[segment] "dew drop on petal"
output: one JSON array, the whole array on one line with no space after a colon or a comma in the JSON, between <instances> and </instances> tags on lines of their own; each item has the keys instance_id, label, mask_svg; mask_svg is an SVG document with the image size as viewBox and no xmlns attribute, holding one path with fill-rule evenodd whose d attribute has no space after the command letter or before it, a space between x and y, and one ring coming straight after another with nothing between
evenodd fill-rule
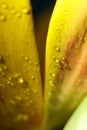
<instances>
[{"instance_id":1,"label":"dew drop on petal","mask_svg":"<svg viewBox=\"0 0 87 130\"><path fill-rule=\"evenodd\" d=\"M21 18L21 14L20 13L16 13L16 18Z\"/></svg>"},{"instance_id":2,"label":"dew drop on petal","mask_svg":"<svg viewBox=\"0 0 87 130\"><path fill-rule=\"evenodd\" d=\"M9 75L8 80L11 80L13 78L10 76Z\"/></svg>"},{"instance_id":3,"label":"dew drop on petal","mask_svg":"<svg viewBox=\"0 0 87 130\"><path fill-rule=\"evenodd\" d=\"M18 80L20 84L23 84L24 82L24 80L21 76Z\"/></svg>"},{"instance_id":4,"label":"dew drop on petal","mask_svg":"<svg viewBox=\"0 0 87 130\"><path fill-rule=\"evenodd\" d=\"M26 57L24 57L25 61L29 61L29 59L26 55Z\"/></svg>"},{"instance_id":5,"label":"dew drop on petal","mask_svg":"<svg viewBox=\"0 0 87 130\"><path fill-rule=\"evenodd\" d=\"M7 9L8 7L8 6L5 2L2 6L3 9Z\"/></svg>"},{"instance_id":6,"label":"dew drop on petal","mask_svg":"<svg viewBox=\"0 0 87 130\"><path fill-rule=\"evenodd\" d=\"M28 8L23 8L22 11L24 14L29 14L30 12Z\"/></svg>"},{"instance_id":7,"label":"dew drop on petal","mask_svg":"<svg viewBox=\"0 0 87 130\"><path fill-rule=\"evenodd\" d=\"M24 82L24 79L21 74L17 73L14 75L14 79L20 84L24 84L25 80Z\"/></svg>"},{"instance_id":8,"label":"dew drop on petal","mask_svg":"<svg viewBox=\"0 0 87 130\"><path fill-rule=\"evenodd\" d=\"M51 56L54 61L56 59L55 55L53 55Z\"/></svg>"},{"instance_id":9,"label":"dew drop on petal","mask_svg":"<svg viewBox=\"0 0 87 130\"><path fill-rule=\"evenodd\" d=\"M52 84L53 83L52 80L49 80L49 83Z\"/></svg>"},{"instance_id":10,"label":"dew drop on petal","mask_svg":"<svg viewBox=\"0 0 87 130\"><path fill-rule=\"evenodd\" d=\"M55 77L55 73L52 73L52 77Z\"/></svg>"},{"instance_id":11,"label":"dew drop on petal","mask_svg":"<svg viewBox=\"0 0 87 130\"><path fill-rule=\"evenodd\" d=\"M16 99L20 101L21 101L22 98L20 96L16 96Z\"/></svg>"},{"instance_id":12,"label":"dew drop on petal","mask_svg":"<svg viewBox=\"0 0 87 130\"><path fill-rule=\"evenodd\" d=\"M35 89L33 89L33 92L36 93L38 91Z\"/></svg>"},{"instance_id":13,"label":"dew drop on petal","mask_svg":"<svg viewBox=\"0 0 87 130\"><path fill-rule=\"evenodd\" d=\"M11 105L15 105L16 104L14 100L9 100L9 102Z\"/></svg>"},{"instance_id":14,"label":"dew drop on petal","mask_svg":"<svg viewBox=\"0 0 87 130\"><path fill-rule=\"evenodd\" d=\"M0 21L6 21L6 16L2 14L0 14Z\"/></svg>"},{"instance_id":15,"label":"dew drop on petal","mask_svg":"<svg viewBox=\"0 0 87 130\"><path fill-rule=\"evenodd\" d=\"M55 61L58 65L59 61L57 58Z\"/></svg>"},{"instance_id":16,"label":"dew drop on petal","mask_svg":"<svg viewBox=\"0 0 87 130\"><path fill-rule=\"evenodd\" d=\"M11 11L11 14L15 14L16 12L15 8L14 10L13 8Z\"/></svg>"},{"instance_id":17,"label":"dew drop on petal","mask_svg":"<svg viewBox=\"0 0 87 130\"><path fill-rule=\"evenodd\" d=\"M0 87L3 88L5 88L5 85L1 83L0 82Z\"/></svg>"},{"instance_id":18,"label":"dew drop on petal","mask_svg":"<svg viewBox=\"0 0 87 130\"><path fill-rule=\"evenodd\" d=\"M35 80L34 79L34 76L32 74L31 79Z\"/></svg>"},{"instance_id":19,"label":"dew drop on petal","mask_svg":"<svg viewBox=\"0 0 87 130\"><path fill-rule=\"evenodd\" d=\"M18 121L24 120L22 121L27 121L29 118L27 114L18 114L16 117L15 121L20 122Z\"/></svg>"}]
</instances>

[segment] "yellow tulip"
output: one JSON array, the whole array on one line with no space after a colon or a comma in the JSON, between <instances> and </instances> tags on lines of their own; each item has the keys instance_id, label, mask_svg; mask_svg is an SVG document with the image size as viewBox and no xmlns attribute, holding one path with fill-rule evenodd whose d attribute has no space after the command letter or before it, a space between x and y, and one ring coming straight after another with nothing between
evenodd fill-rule
<instances>
[{"instance_id":1,"label":"yellow tulip","mask_svg":"<svg viewBox=\"0 0 87 130\"><path fill-rule=\"evenodd\" d=\"M86 70L87 62L86 58L87 56L87 5L87 0L57 0L54 7L54 2L50 3L50 0L42 0L42 2L39 0L0 0L0 130L53 130L56 128L58 130L64 127L65 124L73 112L84 97L87 93L87 74ZM49 4L47 8L42 5L45 3ZM40 8L36 5L40 5ZM32 5L35 4L35 6Z\"/></svg>"}]
</instances>

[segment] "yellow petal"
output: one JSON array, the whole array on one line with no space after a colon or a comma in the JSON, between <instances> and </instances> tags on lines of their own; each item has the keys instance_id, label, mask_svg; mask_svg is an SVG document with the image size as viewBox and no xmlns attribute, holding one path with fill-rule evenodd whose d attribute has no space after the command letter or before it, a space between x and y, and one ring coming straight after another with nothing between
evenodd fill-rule
<instances>
[{"instance_id":1,"label":"yellow petal","mask_svg":"<svg viewBox=\"0 0 87 130\"><path fill-rule=\"evenodd\" d=\"M73 1L65 0L60 0L56 2L56 3L50 23L47 37L46 48L46 59L45 64L46 62L45 77L45 122L48 127L49 128L58 126L59 127L63 126L64 124L67 120L72 112L86 93L87 93L87 86L86 77L84 81L86 64L87 50L87 21L87 9L86 4L87 6L87 1L85 0L71 0Z\"/></svg>"},{"instance_id":2,"label":"yellow petal","mask_svg":"<svg viewBox=\"0 0 87 130\"><path fill-rule=\"evenodd\" d=\"M40 70L38 55L35 38L34 33L33 21L32 14L32 10L31 5L29 0L0 0L0 125L2 126L16 128L23 130L21 129L26 129L26 130L32 127L40 126L42 118L42 88Z\"/></svg>"}]
</instances>

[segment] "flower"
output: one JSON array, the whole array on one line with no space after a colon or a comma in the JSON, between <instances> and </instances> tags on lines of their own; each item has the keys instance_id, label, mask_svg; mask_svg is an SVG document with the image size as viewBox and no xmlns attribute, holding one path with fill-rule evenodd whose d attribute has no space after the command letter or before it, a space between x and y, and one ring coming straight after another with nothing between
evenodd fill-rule
<instances>
[{"instance_id":1,"label":"flower","mask_svg":"<svg viewBox=\"0 0 87 130\"><path fill-rule=\"evenodd\" d=\"M87 75L86 68L87 64L86 57L87 53L86 49L87 47L86 43L87 39L87 7L86 9L87 1L85 0L71 0L73 1L65 0L59 0L55 1L45 0L41 1L37 0L1 0L0 3L0 129L7 130L50 130L55 128L62 129L69 118L73 112L87 93ZM67 125L64 129L68 129ZM83 107L82 111L86 110ZM76 119L77 124L78 126L78 122ZM75 20L78 18L77 22ZM82 105L86 104L86 102ZM71 129L71 125L69 128Z\"/></svg>"}]
</instances>

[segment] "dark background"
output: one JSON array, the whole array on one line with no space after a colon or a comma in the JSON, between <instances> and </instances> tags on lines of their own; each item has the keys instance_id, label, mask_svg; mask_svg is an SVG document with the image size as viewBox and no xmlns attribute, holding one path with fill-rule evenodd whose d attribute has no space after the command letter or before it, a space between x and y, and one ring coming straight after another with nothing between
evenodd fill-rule
<instances>
[{"instance_id":1,"label":"dark background","mask_svg":"<svg viewBox=\"0 0 87 130\"><path fill-rule=\"evenodd\" d=\"M54 5L56 0L31 0L32 8L33 6L34 17L38 17L36 16L39 15L40 11L41 13L45 8L49 8L51 5Z\"/></svg>"}]
</instances>

